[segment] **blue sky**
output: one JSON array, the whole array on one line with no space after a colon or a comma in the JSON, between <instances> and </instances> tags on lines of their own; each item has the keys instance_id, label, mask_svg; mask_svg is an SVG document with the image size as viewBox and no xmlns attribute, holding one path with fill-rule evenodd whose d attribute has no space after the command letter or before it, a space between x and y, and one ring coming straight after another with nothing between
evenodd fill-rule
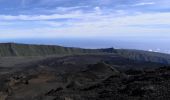
<instances>
[{"instance_id":1,"label":"blue sky","mask_svg":"<svg viewBox=\"0 0 170 100\"><path fill-rule=\"evenodd\" d=\"M11 41L29 39L35 40L36 39L43 40L67 39L96 39L112 41L112 40L133 41L144 41L142 42L148 41L151 39L162 42L169 43L170 35L170 0L0 0L0 41ZM107 45L111 47L111 44Z\"/></svg>"}]
</instances>

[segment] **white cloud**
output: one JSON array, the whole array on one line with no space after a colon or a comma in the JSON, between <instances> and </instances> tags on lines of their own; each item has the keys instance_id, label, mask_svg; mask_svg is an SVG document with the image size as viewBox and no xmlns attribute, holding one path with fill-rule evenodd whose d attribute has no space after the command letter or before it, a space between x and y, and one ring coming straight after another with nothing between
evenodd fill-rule
<instances>
[{"instance_id":1,"label":"white cloud","mask_svg":"<svg viewBox=\"0 0 170 100\"><path fill-rule=\"evenodd\" d=\"M169 32L170 34L170 29L167 27L163 28L159 25L165 25L170 26L170 13L138 13L134 15L130 15L122 13L122 11L117 11L119 12L115 13L104 14L101 8L99 7L95 7L93 12L85 13L77 11L66 14L62 14L42 15L22 15L14 16L0 15L0 19L3 24L7 23L6 25L13 23L14 27L17 20L18 21L32 20L33 22L38 20L38 22L33 24L37 24L38 27L32 28L30 31L29 26L23 28L22 25L20 29L16 29L15 27L10 29L4 29L0 28L0 38L10 38L8 37L15 38L34 38L34 37L38 38L42 38L69 37L106 37L127 36L151 36L160 37L158 36L166 37L170 37ZM70 18L70 20L66 21L51 21L54 19L59 19L62 18ZM154 26L152 25L157 25L159 26L157 28L151 27L146 27L149 26ZM73 19L80 19L78 20L71 20ZM25 25L28 22L24 22ZM44 25L43 28L40 26ZM100 14L97 12L101 12Z\"/></svg>"},{"instance_id":2,"label":"white cloud","mask_svg":"<svg viewBox=\"0 0 170 100\"><path fill-rule=\"evenodd\" d=\"M62 14L58 14L46 15L20 15L16 16L10 15L0 15L0 20L50 20L62 18L78 18L82 16L78 13L80 12L73 12L75 13L60 15Z\"/></svg>"},{"instance_id":3,"label":"white cloud","mask_svg":"<svg viewBox=\"0 0 170 100\"><path fill-rule=\"evenodd\" d=\"M139 6L150 5L154 5L156 3L154 2L139 2L141 3L137 3L132 6Z\"/></svg>"},{"instance_id":4,"label":"white cloud","mask_svg":"<svg viewBox=\"0 0 170 100\"><path fill-rule=\"evenodd\" d=\"M97 15L98 14L102 14L102 12L101 8L97 6L97 7L94 8L94 9Z\"/></svg>"},{"instance_id":5,"label":"white cloud","mask_svg":"<svg viewBox=\"0 0 170 100\"><path fill-rule=\"evenodd\" d=\"M55 13L57 14L42 15L0 15L0 19L1 21L6 20L29 20L27 21L34 20L52 20L65 18L70 19L68 18L73 19L77 19L86 17L91 18L95 16L97 15L95 14L102 14L102 9L101 11L100 7L95 7L93 11L88 13L84 13L83 11L79 10L77 10L69 12L63 14ZM57 8L60 9L65 9L63 8Z\"/></svg>"},{"instance_id":6,"label":"white cloud","mask_svg":"<svg viewBox=\"0 0 170 100\"><path fill-rule=\"evenodd\" d=\"M62 11L68 11L78 9L82 8L80 9L85 8L87 8L89 6L75 6L71 7L58 7L55 9Z\"/></svg>"}]
</instances>

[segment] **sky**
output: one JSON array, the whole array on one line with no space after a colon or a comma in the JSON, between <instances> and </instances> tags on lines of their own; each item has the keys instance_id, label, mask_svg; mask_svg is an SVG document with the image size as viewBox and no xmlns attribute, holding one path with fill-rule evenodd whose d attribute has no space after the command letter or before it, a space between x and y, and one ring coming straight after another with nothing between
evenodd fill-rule
<instances>
[{"instance_id":1,"label":"sky","mask_svg":"<svg viewBox=\"0 0 170 100\"><path fill-rule=\"evenodd\" d=\"M0 42L11 42L32 43L53 44L57 44L65 46L70 46L90 48L114 47L119 48L141 49L158 51L163 52L170 53L170 47L166 47L170 42L170 0L0 0Z\"/></svg>"}]
</instances>

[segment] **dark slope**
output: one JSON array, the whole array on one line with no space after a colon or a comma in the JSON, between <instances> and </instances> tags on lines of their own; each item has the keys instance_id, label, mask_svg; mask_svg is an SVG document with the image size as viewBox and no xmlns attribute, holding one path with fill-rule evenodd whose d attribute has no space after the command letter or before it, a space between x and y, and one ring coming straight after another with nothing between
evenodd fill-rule
<instances>
[{"instance_id":1,"label":"dark slope","mask_svg":"<svg viewBox=\"0 0 170 100\"><path fill-rule=\"evenodd\" d=\"M53 55L57 55L61 54L62 55L67 54L71 54L86 53L93 53L97 52L96 50L84 49L75 48L63 47L59 46L47 45L31 45L23 44L7 43L1 43L0 46L0 56L42 56Z\"/></svg>"},{"instance_id":2,"label":"dark slope","mask_svg":"<svg viewBox=\"0 0 170 100\"><path fill-rule=\"evenodd\" d=\"M40 45L24 44L8 43L0 43L0 55L1 57L12 56L41 56L58 55L75 54L79 54L94 53L92 54L97 53L112 53L116 52L116 50L112 48L102 49L87 49L77 48L69 47L65 47L54 45Z\"/></svg>"},{"instance_id":3,"label":"dark slope","mask_svg":"<svg viewBox=\"0 0 170 100\"><path fill-rule=\"evenodd\" d=\"M0 100L169 100L170 98L169 94L170 84L170 69L167 67L163 67L164 65L153 63L135 62L131 60L111 54L110 55L75 55L63 57L55 57L49 58L33 63L26 64L26 63L15 66L11 68L1 68L0 80ZM128 67L133 68L138 67L142 67L144 66L151 69L128 69ZM121 67L126 67L128 70L120 70ZM10 73L1 73L5 71L10 71ZM153 66L153 68L150 67Z\"/></svg>"},{"instance_id":4,"label":"dark slope","mask_svg":"<svg viewBox=\"0 0 170 100\"><path fill-rule=\"evenodd\" d=\"M6 43L1 43L0 46L0 56L3 57L7 57L11 56L15 57L26 56L41 56L58 55L64 55L81 54L107 54L105 53L111 54L115 54L125 58L132 59L136 61L149 62L153 62L166 64L170 64L170 55L161 53L148 52L146 51L137 50L119 49L110 48L102 49L86 49L78 48L66 47L51 45L32 45L24 44Z\"/></svg>"},{"instance_id":5,"label":"dark slope","mask_svg":"<svg viewBox=\"0 0 170 100\"><path fill-rule=\"evenodd\" d=\"M135 60L135 61L139 61L152 62L167 64L170 64L170 55L168 54L159 53L155 52L151 52L139 50L133 50L123 49L119 49L118 51L117 49L117 54L118 54L124 57Z\"/></svg>"}]
</instances>

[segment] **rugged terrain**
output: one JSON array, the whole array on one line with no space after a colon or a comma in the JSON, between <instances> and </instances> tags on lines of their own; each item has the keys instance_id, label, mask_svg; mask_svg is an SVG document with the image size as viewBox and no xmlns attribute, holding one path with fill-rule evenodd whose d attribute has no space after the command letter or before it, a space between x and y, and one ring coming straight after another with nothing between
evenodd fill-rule
<instances>
[{"instance_id":1,"label":"rugged terrain","mask_svg":"<svg viewBox=\"0 0 170 100\"><path fill-rule=\"evenodd\" d=\"M57 56L75 55L78 54L115 54L120 56L125 57L129 59L140 61L161 63L165 64L170 64L170 55L161 53L151 52L139 50L118 49L111 48L97 49L86 49L69 47L65 47L53 45L39 45L25 44L7 43L0 43L0 57L32 57Z\"/></svg>"},{"instance_id":2,"label":"rugged terrain","mask_svg":"<svg viewBox=\"0 0 170 100\"><path fill-rule=\"evenodd\" d=\"M170 56L166 54L157 53L135 50L116 49L112 48L104 49L90 49L72 48L57 46L31 45L21 44L5 43L0 45L0 100L170 100L170 73L169 60Z\"/></svg>"}]
</instances>

